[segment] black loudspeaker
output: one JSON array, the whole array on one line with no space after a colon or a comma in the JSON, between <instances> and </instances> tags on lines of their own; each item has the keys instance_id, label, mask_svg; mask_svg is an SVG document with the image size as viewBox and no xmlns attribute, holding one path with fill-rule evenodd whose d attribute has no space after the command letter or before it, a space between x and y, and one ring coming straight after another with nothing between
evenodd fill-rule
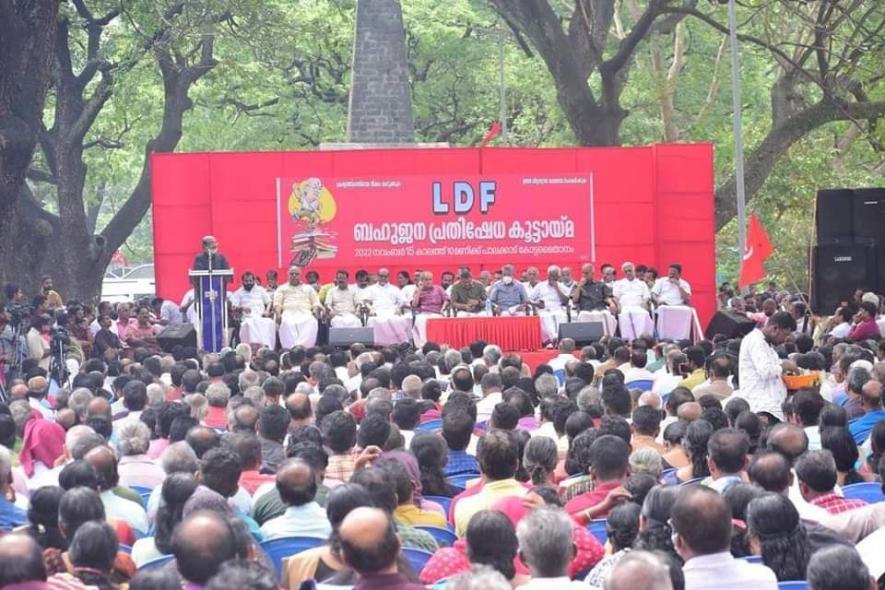
<instances>
[{"instance_id":1,"label":"black loudspeaker","mask_svg":"<svg viewBox=\"0 0 885 590\"><path fill-rule=\"evenodd\" d=\"M715 335L720 334L727 336L730 339L743 337L753 330L756 324L755 321L744 315L730 311L723 310L716 313L711 319L705 331L706 338L711 340Z\"/></svg>"},{"instance_id":2,"label":"black loudspeaker","mask_svg":"<svg viewBox=\"0 0 885 590\"><path fill-rule=\"evenodd\" d=\"M600 321L583 322L561 323L559 326L558 336L561 341L564 338L570 338L574 340L576 344L585 344L595 342L601 340L604 335L604 324Z\"/></svg>"},{"instance_id":3,"label":"black loudspeaker","mask_svg":"<svg viewBox=\"0 0 885 590\"><path fill-rule=\"evenodd\" d=\"M181 324L169 325L160 332L157 337L159 344L163 351L170 352L177 346L190 347L197 348L197 337L195 327L190 323L183 323Z\"/></svg>"},{"instance_id":4,"label":"black loudspeaker","mask_svg":"<svg viewBox=\"0 0 885 590\"><path fill-rule=\"evenodd\" d=\"M885 243L885 188L854 189L853 222L853 235L856 243L874 245L880 243Z\"/></svg>"},{"instance_id":5,"label":"black loudspeaker","mask_svg":"<svg viewBox=\"0 0 885 590\"><path fill-rule=\"evenodd\" d=\"M362 327L358 328L329 328L329 345L335 347L348 347L355 343L360 343L369 346L374 346L374 328L368 327Z\"/></svg>"},{"instance_id":6,"label":"black loudspeaker","mask_svg":"<svg viewBox=\"0 0 885 590\"><path fill-rule=\"evenodd\" d=\"M815 312L823 314L831 314L844 301L850 300L856 289L873 290L878 286L876 252L876 248L858 244L826 244L813 247L813 278L812 307Z\"/></svg>"},{"instance_id":7,"label":"black loudspeaker","mask_svg":"<svg viewBox=\"0 0 885 590\"><path fill-rule=\"evenodd\" d=\"M818 244L848 244L854 242L854 229L853 225L855 196L853 190L847 189L825 189L817 192L815 216Z\"/></svg>"}]
</instances>

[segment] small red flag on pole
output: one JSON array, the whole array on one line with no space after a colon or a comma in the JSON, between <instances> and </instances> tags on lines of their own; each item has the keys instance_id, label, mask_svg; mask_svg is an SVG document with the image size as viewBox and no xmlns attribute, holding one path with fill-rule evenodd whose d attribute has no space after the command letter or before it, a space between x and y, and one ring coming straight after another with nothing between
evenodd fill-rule
<instances>
[{"instance_id":1,"label":"small red flag on pole","mask_svg":"<svg viewBox=\"0 0 885 590\"><path fill-rule=\"evenodd\" d=\"M494 121L491 125L484 138L481 144L481 148L487 147L490 142L494 139L501 133L502 129L501 123L498 121Z\"/></svg>"},{"instance_id":2,"label":"small red flag on pole","mask_svg":"<svg viewBox=\"0 0 885 590\"><path fill-rule=\"evenodd\" d=\"M752 213L749 220L745 250L743 254L738 285L741 289L763 279L766 275L764 264L766 260L773 252L773 248L767 233L756 215Z\"/></svg>"}]
</instances>

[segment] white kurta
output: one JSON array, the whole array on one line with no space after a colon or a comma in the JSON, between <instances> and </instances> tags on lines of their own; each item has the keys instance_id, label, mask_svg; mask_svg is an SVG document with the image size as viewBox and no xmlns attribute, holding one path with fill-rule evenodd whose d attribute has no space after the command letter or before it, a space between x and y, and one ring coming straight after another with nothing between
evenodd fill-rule
<instances>
[{"instance_id":1,"label":"white kurta","mask_svg":"<svg viewBox=\"0 0 885 590\"><path fill-rule=\"evenodd\" d=\"M666 305L684 305L685 302L679 288L680 286L686 293L691 294L691 288L689 283L683 279L679 279L679 287L678 287L667 277L663 277L656 280L650 292L657 297L657 301Z\"/></svg>"},{"instance_id":2,"label":"white kurta","mask_svg":"<svg viewBox=\"0 0 885 590\"><path fill-rule=\"evenodd\" d=\"M569 294L565 288L558 283L552 285L547 281L537 284L529 294L529 300L534 301L544 301L544 307L537 310L541 324L543 342L553 341L558 338L558 324L567 322L567 314L559 294L567 297Z\"/></svg>"},{"instance_id":3,"label":"white kurta","mask_svg":"<svg viewBox=\"0 0 885 590\"><path fill-rule=\"evenodd\" d=\"M326 305L333 314L329 325L334 328L352 328L361 327L362 323L356 314L358 306L356 298L356 290L353 286L342 290L336 286L328 291L326 295Z\"/></svg>"},{"instance_id":4,"label":"white kurta","mask_svg":"<svg viewBox=\"0 0 885 590\"><path fill-rule=\"evenodd\" d=\"M630 341L641 335L653 333L654 327L650 316L645 306L650 298L650 292L646 283L636 278L632 280L622 279L614 282L612 289L614 298L618 301L620 307L619 324L622 338Z\"/></svg>"},{"instance_id":5,"label":"white kurta","mask_svg":"<svg viewBox=\"0 0 885 590\"><path fill-rule=\"evenodd\" d=\"M271 301L270 295L260 285L255 285L252 289L247 291L244 287L240 287L230 295L229 300L233 306L243 308L243 314L240 329L240 340L245 343L252 344L258 344L274 349L276 345L276 325L273 318L263 317Z\"/></svg>"},{"instance_id":6,"label":"white kurta","mask_svg":"<svg viewBox=\"0 0 885 590\"><path fill-rule=\"evenodd\" d=\"M403 293L395 286L389 283L382 285L378 283L368 288L366 303L370 305L372 314L368 319L368 326L374 328L374 338L375 344L383 346L408 342L411 336L411 318L400 314L404 304Z\"/></svg>"},{"instance_id":7,"label":"white kurta","mask_svg":"<svg viewBox=\"0 0 885 590\"><path fill-rule=\"evenodd\" d=\"M285 348L291 348L295 346L313 346L316 342L318 323L313 311L319 304L317 293L312 287L302 284L295 286L287 284L278 287L274 296L274 308L281 313L281 321L279 329L280 344Z\"/></svg>"}]
</instances>

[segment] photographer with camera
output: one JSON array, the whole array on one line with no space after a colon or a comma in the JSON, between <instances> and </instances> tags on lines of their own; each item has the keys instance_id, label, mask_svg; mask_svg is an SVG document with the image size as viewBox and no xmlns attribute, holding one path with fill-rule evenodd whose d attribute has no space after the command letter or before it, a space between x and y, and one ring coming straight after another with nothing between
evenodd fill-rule
<instances>
[{"instance_id":1,"label":"photographer with camera","mask_svg":"<svg viewBox=\"0 0 885 590\"><path fill-rule=\"evenodd\" d=\"M17 376L22 360L28 356L27 346L21 335L19 325L14 323L12 314L6 305L0 303L0 392L2 392L9 381Z\"/></svg>"}]
</instances>

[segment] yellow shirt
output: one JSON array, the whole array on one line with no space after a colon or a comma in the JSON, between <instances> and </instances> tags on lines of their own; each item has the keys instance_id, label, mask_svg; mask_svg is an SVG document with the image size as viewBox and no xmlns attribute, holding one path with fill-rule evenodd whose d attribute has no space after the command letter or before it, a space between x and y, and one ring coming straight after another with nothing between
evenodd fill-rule
<instances>
[{"instance_id":1,"label":"yellow shirt","mask_svg":"<svg viewBox=\"0 0 885 590\"><path fill-rule=\"evenodd\" d=\"M704 369L697 369L687 377L681 381L678 385L680 387L686 387L690 390L704 382L706 379L706 377Z\"/></svg>"},{"instance_id":2,"label":"yellow shirt","mask_svg":"<svg viewBox=\"0 0 885 590\"><path fill-rule=\"evenodd\" d=\"M275 292L273 301L274 309L277 313L284 313L288 312L297 313L312 313L314 308L319 305L318 296L312 287L304 284L293 286L287 283L279 286Z\"/></svg>"},{"instance_id":3,"label":"yellow shirt","mask_svg":"<svg viewBox=\"0 0 885 590\"><path fill-rule=\"evenodd\" d=\"M397 507L394 513L394 518L397 523L415 526L431 526L443 528L448 528L446 519L441 513L421 509L413 504L404 504Z\"/></svg>"},{"instance_id":4,"label":"yellow shirt","mask_svg":"<svg viewBox=\"0 0 885 590\"><path fill-rule=\"evenodd\" d=\"M486 483L481 491L475 495L467 497L459 501L455 506L454 518L456 535L460 537L464 536L470 520L475 514L483 510L490 509L499 500L506 497L525 495L526 490L520 482L512 478Z\"/></svg>"}]
</instances>

